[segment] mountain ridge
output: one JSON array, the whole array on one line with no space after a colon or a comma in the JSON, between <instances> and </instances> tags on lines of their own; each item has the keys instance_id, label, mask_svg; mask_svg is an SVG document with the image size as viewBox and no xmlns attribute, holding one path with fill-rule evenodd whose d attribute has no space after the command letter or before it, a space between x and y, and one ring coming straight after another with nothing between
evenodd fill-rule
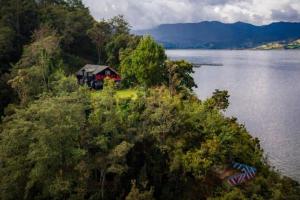
<instances>
[{"instance_id":1,"label":"mountain ridge","mask_svg":"<svg viewBox=\"0 0 300 200\"><path fill-rule=\"evenodd\" d=\"M276 22L266 25L255 25L242 22L228 23L224 23L217 21L202 21L204 22L191 23L162 24L151 29L133 31L134 34L139 35L151 35L166 48L174 48L185 49L189 48L208 49L241 49L254 48L261 45L272 42L284 40L290 41L300 39L300 22Z\"/></svg>"}]
</instances>

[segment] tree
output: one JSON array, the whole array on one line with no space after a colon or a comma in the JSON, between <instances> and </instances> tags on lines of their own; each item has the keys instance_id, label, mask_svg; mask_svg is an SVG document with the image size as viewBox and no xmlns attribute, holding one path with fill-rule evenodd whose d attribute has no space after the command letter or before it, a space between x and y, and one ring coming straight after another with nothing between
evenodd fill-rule
<instances>
[{"instance_id":1,"label":"tree","mask_svg":"<svg viewBox=\"0 0 300 200\"><path fill-rule=\"evenodd\" d=\"M192 64L187 62L183 60L179 61L172 61L168 60L167 62L166 60L167 76L167 80L169 87L169 89L172 95L176 93L177 92L181 92L186 89L190 92L191 92L193 87L197 87L191 74L194 73Z\"/></svg>"},{"instance_id":2,"label":"tree","mask_svg":"<svg viewBox=\"0 0 300 200\"><path fill-rule=\"evenodd\" d=\"M245 200L247 199L241 191L242 190L240 190L236 188L231 191L227 193L222 197L218 198L210 198L210 200Z\"/></svg>"},{"instance_id":3,"label":"tree","mask_svg":"<svg viewBox=\"0 0 300 200\"><path fill-rule=\"evenodd\" d=\"M224 111L228 108L229 104L229 97L228 91L224 90L224 91L216 89L213 93L213 94L212 98L208 99L204 102L207 109L211 109L222 110Z\"/></svg>"},{"instance_id":4,"label":"tree","mask_svg":"<svg viewBox=\"0 0 300 200\"><path fill-rule=\"evenodd\" d=\"M10 67L9 64L10 59L11 61L11 56L14 51L15 51L14 46L15 34L14 30L7 26L2 26L0 25L0 65L0 71L7 72L8 72Z\"/></svg>"},{"instance_id":5,"label":"tree","mask_svg":"<svg viewBox=\"0 0 300 200\"><path fill-rule=\"evenodd\" d=\"M88 30L88 34L91 39L96 46L98 55L98 64L103 64L101 63L105 60L101 59L101 55L105 52L103 52L105 45L110 37L111 32L111 28L110 24L104 21L100 21L102 22L95 22L92 28Z\"/></svg>"},{"instance_id":6,"label":"tree","mask_svg":"<svg viewBox=\"0 0 300 200\"><path fill-rule=\"evenodd\" d=\"M16 63L19 59L22 51L23 45L30 41L33 30L37 27L38 21L37 22L38 14L36 4L34 0L1 0L0 5L0 79L1 97L3 94L3 98L1 98L0 109L0 116L2 116L4 108L10 103L11 103L16 99L11 87L7 83L7 81L2 80L8 79L9 75L12 65Z\"/></svg>"},{"instance_id":7,"label":"tree","mask_svg":"<svg viewBox=\"0 0 300 200\"><path fill-rule=\"evenodd\" d=\"M25 47L22 57L18 63L14 66L12 74L13 78L9 82L12 88L14 88L18 95L20 100L23 105L27 104L31 100L35 99L36 97L44 92L48 92L50 88L49 87L49 78L60 65L60 59L59 38L54 31L46 27L42 27L40 30L36 31L33 37L34 42L31 44Z\"/></svg>"},{"instance_id":8,"label":"tree","mask_svg":"<svg viewBox=\"0 0 300 200\"><path fill-rule=\"evenodd\" d=\"M1 178L0 183L1 199L33 199L37 198L46 199L65 199L73 193L78 185L79 172L75 170L77 166L83 158L85 151L80 145L80 137L86 120L85 111L84 97L77 93L68 93L70 95L50 98L46 96L37 101L33 102L29 107L16 110L15 114L5 119L1 133L0 146L1 146L0 153L1 161L0 174Z\"/></svg>"},{"instance_id":9,"label":"tree","mask_svg":"<svg viewBox=\"0 0 300 200\"><path fill-rule=\"evenodd\" d=\"M58 69L58 70L54 72L54 74L50 77L49 84L51 91L54 95L65 95L76 91L79 89L79 85L76 77L74 76L69 76L67 77L62 69Z\"/></svg>"},{"instance_id":10,"label":"tree","mask_svg":"<svg viewBox=\"0 0 300 200\"><path fill-rule=\"evenodd\" d=\"M2 116L7 105L13 102L14 99L16 99L16 95L12 88L7 84L7 83L10 78L8 73L3 73L0 77L0 100L1 98L0 105L0 116ZM0 120L1 122L1 118Z\"/></svg>"},{"instance_id":11,"label":"tree","mask_svg":"<svg viewBox=\"0 0 300 200\"><path fill-rule=\"evenodd\" d=\"M87 31L92 28L95 21L91 15L86 7L79 5L83 3L81 1L73 0L68 1L62 0L44 0L38 4L39 16L39 26L46 25L55 29L61 40L62 57L65 64L66 72L69 73L73 73L79 69L84 64L88 62L97 62L97 54L96 49L92 41L88 36Z\"/></svg>"},{"instance_id":12,"label":"tree","mask_svg":"<svg viewBox=\"0 0 300 200\"><path fill-rule=\"evenodd\" d=\"M10 61L16 62L20 55L22 50L22 46L26 43L31 39L31 35L33 31L37 26L37 19L38 17L36 5L34 0L1 0L0 17L0 31L1 29L0 36L0 65L8 65ZM3 61L2 55L5 55L5 59ZM2 43L5 41L6 45Z\"/></svg>"},{"instance_id":13,"label":"tree","mask_svg":"<svg viewBox=\"0 0 300 200\"><path fill-rule=\"evenodd\" d=\"M142 85L148 87L155 85L158 85L163 83L165 79L164 78L166 74L166 69L164 64L166 57L163 47L155 42L150 36L147 36L142 38L138 45L136 49L126 57L123 57L121 64L121 74L124 80L129 79L136 79L137 83Z\"/></svg>"},{"instance_id":14,"label":"tree","mask_svg":"<svg viewBox=\"0 0 300 200\"><path fill-rule=\"evenodd\" d=\"M127 34L118 34L120 35L115 35L106 46L105 51L106 49L107 58L107 62L109 65L114 67L118 69L120 65L120 60L122 56L122 54L126 51L131 51L136 48L139 42L140 37Z\"/></svg>"},{"instance_id":15,"label":"tree","mask_svg":"<svg viewBox=\"0 0 300 200\"><path fill-rule=\"evenodd\" d=\"M1 160L0 171L0 198L4 200L16 199L155 199L278 199L285 197L297 200L300 195L300 191L297 183L280 176L269 167L263 159L263 154L257 139L251 137L243 125L239 124L236 119L225 117L218 107L212 107L210 103L216 101L210 98L202 102L195 98L182 98L180 93L172 95L166 86L145 89L134 99L119 99L116 94L114 82L107 80L103 91L96 94L88 89L77 86L74 77L66 77L57 70L50 83L55 85L53 91L43 95L37 100L31 101L25 108L15 107L12 115L5 117L0 128L0 156ZM242 163L246 163L257 168L258 172L255 178L237 190L226 185L226 181L219 178L217 169L229 166L231 159ZM136 180L133 184L130 180Z\"/></svg>"},{"instance_id":16,"label":"tree","mask_svg":"<svg viewBox=\"0 0 300 200\"><path fill-rule=\"evenodd\" d=\"M130 27L128 23L121 14L109 20L112 30L112 35L110 40L107 44L105 50L106 50L107 58L107 63L111 66L116 67L114 68L119 68L121 55L124 51L131 50L135 49L137 46L139 42L140 36L131 35L129 29L130 31Z\"/></svg>"},{"instance_id":17,"label":"tree","mask_svg":"<svg viewBox=\"0 0 300 200\"><path fill-rule=\"evenodd\" d=\"M73 7L78 8L84 8L84 6L82 2L82 0L66 0L66 2L69 6L75 8Z\"/></svg>"},{"instance_id":18,"label":"tree","mask_svg":"<svg viewBox=\"0 0 300 200\"><path fill-rule=\"evenodd\" d=\"M138 189L136 185L136 181L132 181L132 186L129 194L127 195L125 200L154 200L153 195L153 193L152 188L150 191L146 191L142 192Z\"/></svg>"},{"instance_id":19,"label":"tree","mask_svg":"<svg viewBox=\"0 0 300 200\"><path fill-rule=\"evenodd\" d=\"M67 6L73 8L82 8L83 6L82 0L37 0L38 5L48 6L51 5L62 5Z\"/></svg>"},{"instance_id":20,"label":"tree","mask_svg":"<svg viewBox=\"0 0 300 200\"><path fill-rule=\"evenodd\" d=\"M229 105L229 97L230 97L228 93L228 91L221 91L217 89L213 92L212 100L213 98L214 102L215 105L214 106L218 109L223 110L227 109Z\"/></svg>"},{"instance_id":21,"label":"tree","mask_svg":"<svg viewBox=\"0 0 300 200\"><path fill-rule=\"evenodd\" d=\"M119 35L123 34L128 35L130 30L130 26L128 22L125 19L123 15L119 15L117 16L116 16L109 20L110 25L111 23L112 29L113 31L111 32L115 35Z\"/></svg>"}]
</instances>

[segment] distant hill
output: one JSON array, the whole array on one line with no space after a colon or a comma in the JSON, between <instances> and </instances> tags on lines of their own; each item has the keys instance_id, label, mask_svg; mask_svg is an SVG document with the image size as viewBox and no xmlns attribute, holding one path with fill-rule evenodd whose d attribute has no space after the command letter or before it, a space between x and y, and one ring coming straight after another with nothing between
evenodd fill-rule
<instances>
[{"instance_id":1,"label":"distant hill","mask_svg":"<svg viewBox=\"0 0 300 200\"><path fill-rule=\"evenodd\" d=\"M282 22L278 22L267 25L257 26L241 22L230 24L223 23L215 21L205 21L198 23L165 24L164 24L149 30L134 31L135 34L140 35L150 34L159 42L163 44L167 48L193 48L216 49L236 49L253 48L268 43L276 41L292 41L300 38L300 23Z\"/></svg>"}]
</instances>

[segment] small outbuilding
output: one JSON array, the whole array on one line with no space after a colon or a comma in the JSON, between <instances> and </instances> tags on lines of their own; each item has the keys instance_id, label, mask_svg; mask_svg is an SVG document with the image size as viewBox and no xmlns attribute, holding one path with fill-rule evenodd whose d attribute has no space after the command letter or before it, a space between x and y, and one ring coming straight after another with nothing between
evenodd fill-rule
<instances>
[{"instance_id":1,"label":"small outbuilding","mask_svg":"<svg viewBox=\"0 0 300 200\"><path fill-rule=\"evenodd\" d=\"M112 68L108 66L97 65L87 64L76 73L76 74L78 81L79 84L85 84L92 88L97 89L102 89L103 87L103 83L105 78L109 78L113 80L117 83L121 82L121 78L117 71Z\"/></svg>"}]
</instances>

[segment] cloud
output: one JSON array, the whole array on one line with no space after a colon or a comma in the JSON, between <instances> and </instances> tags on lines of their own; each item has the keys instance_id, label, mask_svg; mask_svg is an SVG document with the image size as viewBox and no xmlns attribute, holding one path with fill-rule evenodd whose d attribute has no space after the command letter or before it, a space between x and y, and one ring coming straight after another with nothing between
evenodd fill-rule
<instances>
[{"instance_id":1,"label":"cloud","mask_svg":"<svg viewBox=\"0 0 300 200\"><path fill-rule=\"evenodd\" d=\"M135 29L141 29L148 28L165 23L173 23L196 22L207 20L210 21L214 20L231 23L233 22L240 21L257 24L263 24L270 23L274 21L300 21L299 13L300 11L300 0L83 0L84 4L89 7L92 15L98 20L107 19L120 14L124 15L133 27Z\"/></svg>"},{"instance_id":2,"label":"cloud","mask_svg":"<svg viewBox=\"0 0 300 200\"><path fill-rule=\"evenodd\" d=\"M272 17L274 20L287 21L300 21L300 12L290 6L286 6L285 8L278 10L272 10Z\"/></svg>"}]
</instances>

